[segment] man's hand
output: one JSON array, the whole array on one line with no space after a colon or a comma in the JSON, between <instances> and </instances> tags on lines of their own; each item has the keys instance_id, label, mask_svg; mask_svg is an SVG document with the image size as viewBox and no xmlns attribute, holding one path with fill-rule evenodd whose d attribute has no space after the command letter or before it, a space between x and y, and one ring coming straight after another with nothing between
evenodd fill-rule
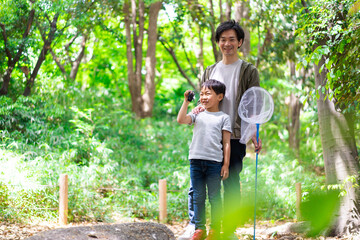
<instances>
[{"instance_id":1,"label":"man's hand","mask_svg":"<svg viewBox=\"0 0 360 240\"><path fill-rule=\"evenodd\" d=\"M256 154L257 153L261 153L260 152L262 148L262 142L260 138L258 139L259 141L257 142L256 134L254 134L253 138L252 136L252 141L254 145L255 149Z\"/></svg>"},{"instance_id":2,"label":"man's hand","mask_svg":"<svg viewBox=\"0 0 360 240\"><path fill-rule=\"evenodd\" d=\"M227 179L229 175L229 171L228 166L224 166L226 165L222 166L221 173L222 180L223 180Z\"/></svg>"},{"instance_id":3,"label":"man's hand","mask_svg":"<svg viewBox=\"0 0 360 240\"><path fill-rule=\"evenodd\" d=\"M200 105L196 107L192 110L192 113L196 115L197 114L198 114L206 109L202 106Z\"/></svg>"}]
</instances>

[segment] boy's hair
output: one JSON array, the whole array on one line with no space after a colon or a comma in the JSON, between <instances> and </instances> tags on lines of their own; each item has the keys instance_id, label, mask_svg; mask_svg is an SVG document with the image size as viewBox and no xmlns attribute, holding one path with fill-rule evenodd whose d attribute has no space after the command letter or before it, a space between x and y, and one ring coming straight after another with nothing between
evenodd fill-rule
<instances>
[{"instance_id":1,"label":"boy's hair","mask_svg":"<svg viewBox=\"0 0 360 240\"><path fill-rule=\"evenodd\" d=\"M235 30L237 36L237 40L240 41L240 40L244 40L245 36L244 30L242 28L235 20L230 20L228 21L223 22L217 27L216 31L216 35L215 37L217 44L220 40L220 37L223 32L231 29Z\"/></svg>"},{"instance_id":2,"label":"boy's hair","mask_svg":"<svg viewBox=\"0 0 360 240\"><path fill-rule=\"evenodd\" d=\"M202 84L201 89L204 88L212 89L217 95L219 94L223 94L225 97L226 85L221 82L213 79L209 79L211 80L206 81Z\"/></svg>"}]
</instances>

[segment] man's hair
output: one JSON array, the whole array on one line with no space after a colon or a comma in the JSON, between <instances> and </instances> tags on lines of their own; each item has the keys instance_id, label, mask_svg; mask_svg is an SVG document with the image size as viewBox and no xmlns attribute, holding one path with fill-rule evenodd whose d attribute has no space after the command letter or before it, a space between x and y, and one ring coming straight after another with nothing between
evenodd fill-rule
<instances>
[{"instance_id":1,"label":"man's hair","mask_svg":"<svg viewBox=\"0 0 360 240\"><path fill-rule=\"evenodd\" d=\"M216 34L215 39L217 43L220 41L220 37L223 32L231 29L235 30L237 36L237 40L240 41L240 40L244 40L245 35L244 31L240 25L234 20L230 20L228 21L223 22L217 27L216 32Z\"/></svg>"},{"instance_id":2,"label":"man's hair","mask_svg":"<svg viewBox=\"0 0 360 240\"><path fill-rule=\"evenodd\" d=\"M219 94L223 94L225 97L226 85L221 82L213 79L209 79L211 80L206 81L202 84L201 88L205 88L212 89L217 95Z\"/></svg>"}]
</instances>

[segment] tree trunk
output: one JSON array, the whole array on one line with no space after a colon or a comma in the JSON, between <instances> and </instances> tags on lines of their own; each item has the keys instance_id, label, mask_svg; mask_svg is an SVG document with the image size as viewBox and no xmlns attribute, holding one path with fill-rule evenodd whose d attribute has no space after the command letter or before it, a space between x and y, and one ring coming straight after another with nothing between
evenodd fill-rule
<instances>
[{"instance_id":1,"label":"tree trunk","mask_svg":"<svg viewBox=\"0 0 360 240\"><path fill-rule=\"evenodd\" d=\"M72 64L70 75L70 79L75 80L77 74L80 66L80 64L83 58L85 53L86 45L87 38L88 38L86 34L83 34L80 50L78 55L74 62Z\"/></svg>"},{"instance_id":2,"label":"tree trunk","mask_svg":"<svg viewBox=\"0 0 360 240\"><path fill-rule=\"evenodd\" d=\"M2 35L3 35L5 51L8 58L8 66L3 78L3 84L0 90L0 96L5 95L7 95L11 77L12 72L20 58L24 49L26 41L24 40L28 37L34 18L35 14L35 10L33 9L29 12L29 17L27 23L26 28L23 35L22 40L18 48L18 50L15 56L13 57L10 50L7 45L7 38L5 26L4 24L0 23L0 27L2 28Z\"/></svg>"},{"instance_id":3,"label":"tree trunk","mask_svg":"<svg viewBox=\"0 0 360 240\"><path fill-rule=\"evenodd\" d=\"M124 18L126 34L127 57L127 65L128 83L131 96L132 104L132 111L138 116L140 115L139 106L141 106L141 92L138 91L138 88L136 83L136 79L133 61L134 63L134 57L132 51L132 45L131 24L131 18L135 16L131 16L130 11L130 4L128 0L124 2L124 13L125 17Z\"/></svg>"},{"instance_id":4,"label":"tree trunk","mask_svg":"<svg viewBox=\"0 0 360 240\"><path fill-rule=\"evenodd\" d=\"M0 96L6 95L8 94L8 90L10 83L11 75L14 67L8 66L8 67L3 77L3 82L2 86L0 90Z\"/></svg>"},{"instance_id":5,"label":"tree trunk","mask_svg":"<svg viewBox=\"0 0 360 240\"><path fill-rule=\"evenodd\" d=\"M224 17L222 5L222 0L219 0L219 5L220 19L219 17L220 22L224 22Z\"/></svg>"},{"instance_id":6,"label":"tree trunk","mask_svg":"<svg viewBox=\"0 0 360 240\"><path fill-rule=\"evenodd\" d=\"M320 130L325 167L326 178L327 184L345 184L346 195L342 197L338 216L332 227L331 232L336 235L343 235L359 229L360 225L359 211L358 204L359 206L360 197L358 188L354 188L354 184L359 184L358 180L359 176L359 163L358 154L355 142L353 126L354 122L350 121L341 113L336 110L334 102L329 100L325 95L329 92L325 90L326 80L326 72L325 68L320 72L320 67L325 63L324 56L314 68L316 88L323 87L319 91L320 98L317 101ZM353 175L357 180L353 183L347 179Z\"/></svg>"},{"instance_id":7,"label":"tree trunk","mask_svg":"<svg viewBox=\"0 0 360 240\"><path fill-rule=\"evenodd\" d=\"M213 1L211 0L209 0L210 21L209 24L210 24L211 36L211 40L212 48L214 56L215 61L217 62L221 60L222 56L217 48L217 45L215 37L216 36L215 27L215 18L213 5Z\"/></svg>"},{"instance_id":8,"label":"tree trunk","mask_svg":"<svg viewBox=\"0 0 360 240\"><path fill-rule=\"evenodd\" d=\"M198 87L194 88L195 89L199 89L200 82L201 76L203 73L205 69L204 64L204 53L203 49L204 47L203 42L204 44L203 36L202 27L200 24L196 24L197 28L198 28L197 35L197 36L199 40L198 45L197 45L196 41L192 40L192 45L195 55L197 61L196 65L197 69L199 69L197 76L196 76L198 80ZM189 33L191 38L194 39L196 38L192 31Z\"/></svg>"},{"instance_id":9,"label":"tree trunk","mask_svg":"<svg viewBox=\"0 0 360 240\"><path fill-rule=\"evenodd\" d=\"M155 76L156 59L155 52L156 54L157 31L157 21L159 12L162 6L162 2L156 2L150 5L149 14L148 42L147 51L146 62L145 60L146 67L145 86L145 90L143 96L143 113L142 117L151 117L154 103L155 91L155 80L154 82Z\"/></svg>"},{"instance_id":10,"label":"tree trunk","mask_svg":"<svg viewBox=\"0 0 360 240\"><path fill-rule=\"evenodd\" d=\"M226 19L227 21L231 20L231 12L232 0L226 0Z\"/></svg>"},{"instance_id":11,"label":"tree trunk","mask_svg":"<svg viewBox=\"0 0 360 240\"><path fill-rule=\"evenodd\" d=\"M49 49L50 52L53 58L53 59L59 68L63 75L66 81L68 78L67 73L63 64L61 64L60 60L56 55L52 49Z\"/></svg>"},{"instance_id":12,"label":"tree trunk","mask_svg":"<svg viewBox=\"0 0 360 240\"><path fill-rule=\"evenodd\" d=\"M31 90L34 84L35 79L42 64L46 57L48 50L51 48L51 44L55 36L55 33L57 29L57 26L56 26L59 15L59 13L56 13L52 22L51 21L50 30L48 36L48 37L44 43L44 45L38 58L38 60L32 73L27 81L25 89L23 94L24 96L28 96L31 94Z\"/></svg>"},{"instance_id":13,"label":"tree trunk","mask_svg":"<svg viewBox=\"0 0 360 240\"><path fill-rule=\"evenodd\" d=\"M249 26L250 18L250 14L249 1L243 0L235 2L235 20L240 24L244 31L245 35L244 41L242 46L241 47L240 51L243 53L244 57L245 57L249 56L251 48L250 47L250 34L248 24Z\"/></svg>"},{"instance_id":14,"label":"tree trunk","mask_svg":"<svg viewBox=\"0 0 360 240\"><path fill-rule=\"evenodd\" d=\"M202 19L206 18L205 14L201 5L198 1L192 1L188 0L189 9L192 17L192 21L193 22L189 21L189 28L192 29L191 25L194 23L197 30L189 32L191 38L196 39L194 32L197 32L198 43L193 40L192 43L193 50L195 54L196 58L196 66L197 70L194 69L192 64L185 50L185 54L188 62L191 67L192 72L196 77L198 81L196 87L190 80L190 84L193 88L199 90L200 80L205 68L204 67L204 40L203 25L199 23L198 19L200 18ZM214 18L210 18L210 26L214 26ZM215 50L216 52L216 43L213 49L213 51L215 46ZM187 49L183 45L184 50ZM212 1L209 2L212 4ZM212 9L212 5L210 8Z\"/></svg>"},{"instance_id":15,"label":"tree trunk","mask_svg":"<svg viewBox=\"0 0 360 240\"><path fill-rule=\"evenodd\" d=\"M293 93L291 93L289 97L288 106L288 123L287 128L289 135L289 147L294 150L294 151L299 159L300 137L300 114L302 106L302 104L300 101L299 97L297 96ZM295 62L291 60L288 60L289 67L290 71L290 76L295 85L299 85L299 83L296 79L296 73Z\"/></svg>"},{"instance_id":16,"label":"tree trunk","mask_svg":"<svg viewBox=\"0 0 360 240\"><path fill-rule=\"evenodd\" d=\"M265 50L267 46L269 46L270 45L273 38L272 29L270 27L266 27L266 33L265 38L263 44L258 50L258 55L257 60L255 66L257 69L260 64L260 60L261 56Z\"/></svg>"},{"instance_id":17,"label":"tree trunk","mask_svg":"<svg viewBox=\"0 0 360 240\"><path fill-rule=\"evenodd\" d=\"M300 112L302 105L299 100L299 98L292 93L289 97L288 112L288 118L289 122L287 128L289 135L289 147L295 151L298 158L299 152L300 138L299 134L300 130Z\"/></svg>"},{"instance_id":18,"label":"tree trunk","mask_svg":"<svg viewBox=\"0 0 360 240\"><path fill-rule=\"evenodd\" d=\"M157 22L158 14L162 6L162 2L156 2L150 5L149 16L148 40L147 53L145 61L145 67L146 69L144 94L142 96L142 72L143 52L142 48L144 35L145 11L145 6L144 2L140 0L137 7L136 0L131 0L131 14L130 11L130 1L126 0L123 8L125 19L124 18L127 41L126 40L127 51L128 81L132 102L132 110L138 118L150 117L152 114L155 92L155 73L156 57L155 59L157 36ZM132 51L132 43L135 50L135 54ZM135 55L135 69L133 64L134 60Z\"/></svg>"}]
</instances>

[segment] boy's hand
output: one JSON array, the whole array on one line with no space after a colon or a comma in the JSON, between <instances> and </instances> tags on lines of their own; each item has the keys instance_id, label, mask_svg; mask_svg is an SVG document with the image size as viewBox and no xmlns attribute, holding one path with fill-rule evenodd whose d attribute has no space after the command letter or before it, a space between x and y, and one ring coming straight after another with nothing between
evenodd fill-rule
<instances>
[{"instance_id":1,"label":"boy's hand","mask_svg":"<svg viewBox=\"0 0 360 240\"><path fill-rule=\"evenodd\" d=\"M190 90L186 90L184 94L185 100L185 101L190 102L189 99L189 95L194 93Z\"/></svg>"},{"instance_id":2,"label":"boy's hand","mask_svg":"<svg viewBox=\"0 0 360 240\"><path fill-rule=\"evenodd\" d=\"M228 166L224 166L226 165L222 166L221 170L221 174L222 180L226 180L229 176L229 170Z\"/></svg>"}]
</instances>

